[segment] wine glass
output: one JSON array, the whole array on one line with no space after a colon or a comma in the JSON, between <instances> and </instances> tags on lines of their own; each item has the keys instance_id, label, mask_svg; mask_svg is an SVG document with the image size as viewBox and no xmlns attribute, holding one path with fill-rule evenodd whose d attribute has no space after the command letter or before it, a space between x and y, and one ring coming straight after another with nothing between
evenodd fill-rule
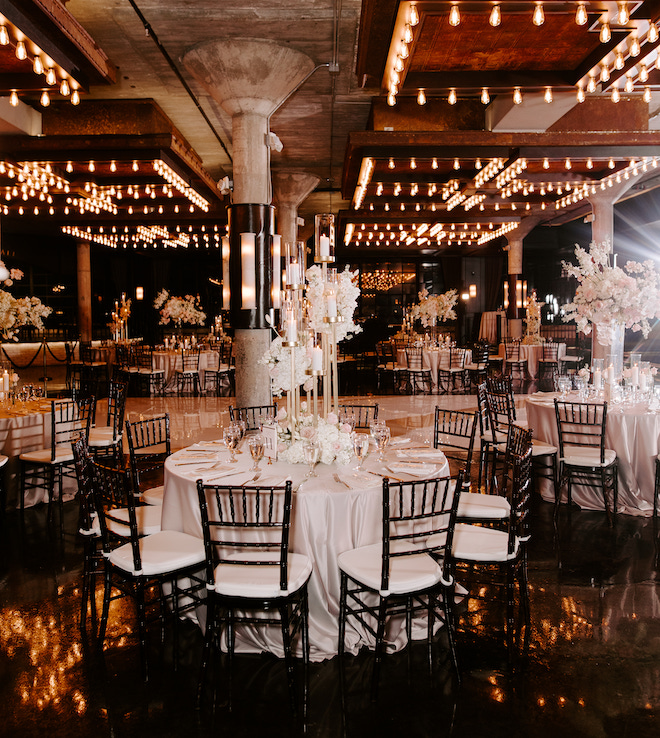
<instances>
[{"instance_id":1,"label":"wine glass","mask_svg":"<svg viewBox=\"0 0 660 738\"><path fill-rule=\"evenodd\" d=\"M311 440L306 440L303 445L303 453L305 462L309 465L310 469L306 475L307 478L319 476L315 473L314 468L319 459L320 453L320 447L317 441Z\"/></svg>"},{"instance_id":2,"label":"wine glass","mask_svg":"<svg viewBox=\"0 0 660 738\"><path fill-rule=\"evenodd\" d=\"M249 439L248 444L251 456L254 462L253 466L251 467L251 471L259 471L259 463L263 457L264 453L264 440L262 435L259 434Z\"/></svg>"},{"instance_id":3,"label":"wine glass","mask_svg":"<svg viewBox=\"0 0 660 738\"><path fill-rule=\"evenodd\" d=\"M342 413L339 417L340 426L345 424L349 426L352 433L355 429L356 421L356 417L354 413Z\"/></svg>"},{"instance_id":4,"label":"wine glass","mask_svg":"<svg viewBox=\"0 0 660 738\"><path fill-rule=\"evenodd\" d=\"M565 399L572 386L572 381L570 377L566 376L559 376L557 379L557 387L560 393L562 399Z\"/></svg>"},{"instance_id":5,"label":"wine glass","mask_svg":"<svg viewBox=\"0 0 660 738\"><path fill-rule=\"evenodd\" d=\"M363 462L368 454L370 441L369 436L364 434L354 433L352 441L353 445L353 451L358 461L357 470L361 470Z\"/></svg>"},{"instance_id":6,"label":"wine glass","mask_svg":"<svg viewBox=\"0 0 660 738\"><path fill-rule=\"evenodd\" d=\"M237 430L236 431L238 435L237 448L236 453L242 453L239 447L246 434L247 426L245 420L239 419L234 424Z\"/></svg>"},{"instance_id":7,"label":"wine glass","mask_svg":"<svg viewBox=\"0 0 660 738\"><path fill-rule=\"evenodd\" d=\"M391 433L389 427L384 424L378 427L377 431L376 440L379 452L378 459L381 463L384 459L384 453L385 449L389 442L391 437Z\"/></svg>"},{"instance_id":8,"label":"wine glass","mask_svg":"<svg viewBox=\"0 0 660 738\"><path fill-rule=\"evenodd\" d=\"M230 452L231 457L230 460L231 463L236 463L235 453L239 442L240 432L238 428L234 425L231 425L223 430L223 440Z\"/></svg>"}]
</instances>

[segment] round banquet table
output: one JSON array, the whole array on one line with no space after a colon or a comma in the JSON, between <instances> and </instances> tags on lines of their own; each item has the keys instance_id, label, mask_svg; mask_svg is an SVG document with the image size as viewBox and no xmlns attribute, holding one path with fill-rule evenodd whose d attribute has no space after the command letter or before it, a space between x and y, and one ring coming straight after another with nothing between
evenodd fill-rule
<instances>
[{"instance_id":1,"label":"round banquet table","mask_svg":"<svg viewBox=\"0 0 660 738\"><path fill-rule=\"evenodd\" d=\"M181 351L167 350L169 351L154 351L152 357L153 370L164 370L165 392L172 392L176 390L176 377L175 373L176 369L181 369L182 365L182 356ZM203 390L205 386L205 377L204 373L207 369L212 370L218 370L218 352L213 350L202 350L200 353L199 368L200 386Z\"/></svg>"},{"instance_id":2,"label":"round banquet table","mask_svg":"<svg viewBox=\"0 0 660 738\"><path fill-rule=\"evenodd\" d=\"M362 472L354 471L355 458L349 466L317 464L317 477L305 479L308 466L277 461L269 466L264 458L261 463L262 477L252 484L279 485L291 478L294 491L293 514L290 535L290 550L308 555L313 563L313 571L308 585L310 656L315 662L330 658L337 653L340 576L337 560L341 552L378 542L382 536L382 477L367 472L375 470L387 471L383 465L395 464L404 453L414 464L414 451L399 447L388 450L384 462L377 462L375 452L365 460ZM211 472L202 472L214 461L228 461L229 455L220 443L202 443L174 454L166 460L162 523L163 529L178 530L202 538L202 528L195 480L200 477L210 484L242 484L253 461L246 449L239 457L235 469L246 473L213 480ZM257 652L269 651L283 658L280 630L242 626L236 633L236 650ZM371 635L351 620L346 627L346 651L356 653L365 644L374 645ZM392 649L401 649L406 643L405 625L403 619L390 622L387 638ZM449 475L449 466L442 452L437 451L432 462L426 456L423 461L435 470L423 477ZM426 637L426 623L413 624L413 639ZM401 471L398 476L408 481L418 478ZM204 608L200 608L196 616L203 625ZM351 488L334 479L336 472ZM190 459L206 458L197 467ZM423 453L434 454L427 446Z\"/></svg>"},{"instance_id":3,"label":"round banquet table","mask_svg":"<svg viewBox=\"0 0 660 738\"><path fill-rule=\"evenodd\" d=\"M23 453L49 447L51 440L51 401L46 399L38 399L27 402L16 401L14 404L0 403L0 452L10 458L4 469L8 504L12 506L18 506L19 496L20 463L18 456ZM37 488L28 491L24 503L26 507L47 501L47 493L45 489ZM76 482L65 477L63 481L65 492L75 492Z\"/></svg>"},{"instance_id":4,"label":"round banquet table","mask_svg":"<svg viewBox=\"0 0 660 738\"><path fill-rule=\"evenodd\" d=\"M527 361L527 369L530 377L535 379L538 375L539 363L543 358L543 344L520 344L520 359ZM566 343L558 343L558 359L560 362L566 353ZM500 344L498 358L506 359L506 353L505 344Z\"/></svg>"},{"instance_id":5,"label":"round banquet table","mask_svg":"<svg viewBox=\"0 0 660 738\"><path fill-rule=\"evenodd\" d=\"M655 459L660 450L658 442L660 435L660 413L648 410L647 403L629 406L608 404L606 435L606 447L615 450L618 458L618 512L635 515L646 516L652 515L655 471ZM534 430L534 437L558 446L558 436L554 405L555 393L537 393L526 398L527 425ZM572 485L572 500L584 509L603 510L602 494L599 489L586 485ZM543 499L554 500L554 496L547 480L539 480ZM579 401L576 393L569 393L567 401Z\"/></svg>"},{"instance_id":6,"label":"round banquet table","mask_svg":"<svg viewBox=\"0 0 660 738\"><path fill-rule=\"evenodd\" d=\"M450 364L450 348L424 347L422 350L422 368L431 371L431 380L433 389L437 391L438 373L438 369L448 369ZM397 366L404 368L409 367L405 348L401 348L397 350ZM472 355L471 350L467 349L463 349L465 357L464 365L470 364Z\"/></svg>"}]
</instances>

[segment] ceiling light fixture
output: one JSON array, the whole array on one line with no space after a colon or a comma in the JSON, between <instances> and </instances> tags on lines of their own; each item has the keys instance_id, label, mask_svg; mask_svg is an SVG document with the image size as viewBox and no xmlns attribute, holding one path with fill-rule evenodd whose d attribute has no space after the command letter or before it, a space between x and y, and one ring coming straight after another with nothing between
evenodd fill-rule
<instances>
[{"instance_id":1,"label":"ceiling light fixture","mask_svg":"<svg viewBox=\"0 0 660 738\"><path fill-rule=\"evenodd\" d=\"M582 26L587 23L588 17L586 9L585 4L581 2L578 6L575 17L575 21L577 25Z\"/></svg>"},{"instance_id":2,"label":"ceiling light fixture","mask_svg":"<svg viewBox=\"0 0 660 738\"><path fill-rule=\"evenodd\" d=\"M433 170L438 169L438 163L437 158L434 157L432 160L432 168L435 169Z\"/></svg>"},{"instance_id":3,"label":"ceiling light fixture","mask_svg":"<svg viewBox=\"0 0 660 738\"><path fill-rule=\"evenodd\" d=\"M537 3L534 10L533 14L533 18L532 18L534 25L538 26L542 26L545 20L544 12L543 7L541 3Z\"/></svg>"},{"instance_id":4,"label":"ceiling light fixture","mask_svg":"<svg viewBox=\"0 0 660 738\"><path fill-rule=\"evenodd\" d=\"M640 43L638 37L636 35L632 36L629 50L632 57L636 57L640 54L641 48Z\"/></svg>"},{"instance_id":5,"label":"ceiling light fixture","mask_svg":"<svg viewBox=\"0 0 660 738\"><path fill-rule=\"evenodd\" d=\"M405 44L410 44L413 39L413 32L410 24L406 23L404 27L404 31L403 40Z\"/></svg>"},{"instance_id":6,"label":"ceiling light fixture","mask_svg":"<svg viewBox=\"0 0 660 738\"><path fill-rule=\"evenodd\" d=\"M459 158L455 158L453 164L453 169L455 170L459 170L460 168L460 161L457 159Z\"/></svg>"},{"instance_id":7,"label":"ceiling light fixture","mask_svg":"<svg viewBox=\"0 0 660 738\"><path fill-rule=\"evenodd\" d=\"M16 57L20 60L25 60L27 57L27 52L25 44L23 41L19 41L16 47L16 52L15 50Z\"/></svg>"},{"instance_id":8,"label":"ceiling light fixture","mask_svg":"<svg viewBox=\"0 0 660 738\"><path fill-rule=\"evenodd\" d=\"M640 64L639 76L639 80L644 84L647 80L648 82L649 74L648 70L646 66L647 65L642 64L641 66Z\"/></svg>"},{"instance_id":9,"label":"ceiling light fixture","mask_svg":"<svg viewBox=\"0 0 660 738\"><path fill-rule=\"evenodd\" d=\"M651 100L651 91L650 87L646 86L644 90L643 98L644 102L649 103Z\"/></svg>"},{"instance_id":10,"label":"ceiling light fixture","mask_svg":"<svg viewBox=\"0 0 660 738\"><path fill-rule=\"evenodd\" d=\"M599 39L601 43L608 43L611 39L611 29L609 23L606 22L601 25L601 27L599 35Z\"/></svg>"},{"instance_id":11,"label":"ceiling light fixture","mask_svg":"<svg viewBox=\"0 0 660 738\"><path fill-rule=\"evenodd\" d=\"M80 102L80 96L78 90L74 90L71 95L70 102L75 106L79 104Z\"/></svg>"},{"instance_id":12,"label":"ceiling light fixture","mask_svg":"<svg viewBox=\"0 0 660 738\"><path fill-rule=\"evenodd\" d=\"M451 105L455 105L457 101L457 99L456 92L454 88L452 88L449 93L448 98L448 103Z\"/></svg>"},{"instance_id":13,"label":"ceiling light fixture","mask_svg":"<svg viewBox=\"0 0 660 738\"><path fill-rule=\"evenodd\" d=\"M419 22L420 19L417 7L415 4L411 4L409 11L409 22L411 26L416 26Z\"/></svg>"},{"instance_id":14,"label":"ceiling light fixture","mask_svg":"<svg viewBox=\"0 0 660 738\"><path fill-rule=\"evenodd\" d=\"M43 64L40 55L35 55L33 62L33 72L38 75L43 74L44 70Z\"/></svg>"},{"instance_id":15,"label":"ceiling light fixture","mask_svg":"<svg viewBox=\"0 0 660 738\"><path fill-rule=\"evenodd\" d=\"M388 168L390 169L394 169L395 167L395 163L392 157L390 157L388 164Z\"/></svg>"},{"instance_id":16,"label":"ceiling light fixture","mask_svg":"<svg viewBox=\"0 0 660 738\"><path fill-rule=\"evenodd\" d=\"M612 158L611 157L608 163L608 167L609 169L613 169L615 168L615 164Z\"/></svg>"},{"instance_id":17,"label":"ceiling light fixture","mask_svg":"<svg viewBox=\"0 0 660 738\"><path fill-rule=\"evenodd\" d=\"M578 103L582 103L584 102L586 97L585 94L584 90L580 85L578 88L577 95L577 99Z\"/></svg>"},{"instance_id":18,"label":"ceiling light fixture","mask_svg":"<svg viewBox=\"0 0 660 738\"><path fill-rule=\"evenodd\" d=\"M390 92L387 97L387 104L390 106L395 106L396 104L396 96L394 93Z\"/></svg>"},{"instance_id":19,"label":"ceiling light fixture","mask_svg":"<svg viewBox=\"0 0 660 738\"><path fill-rule=\"evenodd\" d=\"M618 12L617 21L619 25L626 25L629 21L630 18L628 8L626 2L618 2Z\"/></svg>"},{"instance_id":20,"label":"ceiling light fixture","mask_svg":"<svg viewBox=\"0 0 660 738\"><path fill-rule=\"evenodd\" d=\"M522 103L523 101L521 90L519 87L514 88L513 99L514 104L518 105Z\"/></svg>"},{"instance_id":21,"label":"ceiling light fixture","mask_svg":"<svg viewBox=\"0 0 660 738\"><path fill-rule=\"evenodd\" d=\"M451 8L449 15L449 24L455 27L460 24L460 13L457 5L453 4Z\"/></svg>"},{"instance_id":22,"label":"ceiling light fixture","mask_svg":"<svg viewBox=\"0 0 660 738\"><path fill-rule=\"evenodd\" d=\"M543 159L543 165L542 165L545 170L549 169L549 161L547 157Z\"/></svg>"},{"instance_id":23,"label":"ceiling light fixture","mask_svg":"<svg viewBox=\"0 0 660 738\"><path fill-rule=\"evenodd\" d=\"M481 101L484 105L488 105L490 102L490 96L488 90L488 88L484 87L481 92Z\"/></svg>"},{"instance_id":24,"label":"ceiling light fixture","mask_svg":"<svg viewBox=\"0 0 660 738\"><path fill-rule=\"evenodd\" d=\"M587 92L592 93L596 92L596 82L595 78L592 73L590 73L589 80L587 86Z\"/></svg>"},{"instance_id":25,"label":"ceiling light fixture","mask_svg":"<svg viewBox=\"0 0 660 738\"><path fill-rule=\"evenodd\" d=\"M614 86L612 90L611 97L612 102L617 103L620 101L620 93L618 87Z\"/></svg>"},{"instance_id":26,"label":"ceiling light fixture","mask_svg":"<svg viewBox=\"0 0 660 738\"><path fill-rule=\"evenodd\" d=\"M615 55L615 61L614 65L615 69L620 71L624 68L625 64L623 53L621 51L617 51Z\"/></svg>"},{"instance_id":27,"label":"ceiling light fixture","mask_svg":"<svg viewBox=\"0 0 660 738\"><path fill-rule=\"evenodd\" d=\"M650 23L649 30L647 35L647 39L649 43L654 43L659 40L660 35L657 26L652 20Z\"/></svg>"},{"instance_id":28,"label":"ceiling light fixture","mask_svg":"<svg viewBox=\"0 0 660 738\"><path fill-rule=\"evenodd\" d=\"M47 90L44 90L41 96L40 100L40 104L44 107L46 107L50 105L50 97Z\"/></svg>"},{"instance_id":29,"label":"ceiling light fixture","mask_svg":"<svg viewBox=\"0 0 660 738\"><path fill-rule=\"evenodd\" d=\"M61 81L59 90L61 95L65 97L67 97L71 94L70 86L67 79L62 79Z\"/></svg>"},{"instance_id":30,"label":"ceiling light fixture","mask_svg":"<svg viewBox=\"0 0 660 738\"><path fill-rule=\"evenodd\" d=\"M5 46L10 43L9 35L6 26L2 25L0 27L0 45Z\"/></svg>"},{"instance_id":31,"label":"ceiling light fixture","mask_svg":"<svg viewBox=\"0 0 660 738\"><path fill-rule=\"evenodd\" d=\"M551 87L547 87L545 91L544 98L545 102L549 104L553 102L553 96Z\"/></svg>"},{"instance_id":32,"label":"ceiling light fixture","mask_svg":"<svg viewBox=\"0 0 660 738\"><path fill-rule=\"evenodd\" d=\"M593 169L593 162L591 158L589 157L587 160L586 165L587 169Z\"/></svg>"},{"instance_id":33,"label":"ceiling light fixture","mask_svg":"<svg viewBox=\"0 0 660 738\"><path fill-rule=\"evenodd\" d=\"M492 9L490 15L489 20L490 26L496 27L500 25L501 21L501 12L499 4L495 4Z\"/></svg>"},{"instance_id":34,"label":"ceiling light fixture","mask_svg":"<svg viewBox=\"0 0 660 738\"><path fill-rule=\"evenodd\" d=\"M10 96L9 101L11 106L16 107L19 105L19 98L16 90L12 90Z\"/></svg>"},{"instance_id":35,"label":"ceiling light fixture","mask_svg":"<svg viewBox=\"0 0 660 738\"><path fill-rule=\"evenodd\" d=\"M418 90L417 101L418 105L425 105L426 101L426 97L425 93L423 89Z\"/></svg>"},{"instance_id":36,"label":"ceiling light fixture","mask_svg":"<svg viewBox=\"0 0 660 738\"><path fill-rule=\"evenodd\" d=\"M610 78L610 73L607 64L603 64L601 67L600 76L600 81L603 82L607 82Z\"/></svg>"},{"instance_id":37,"label":"ceiling light fixture","mask_svg":"<svg viewBox=\"0 0 660 738\"><path fill-rule=\"evenodd\" d=\"M629 73L626 77L626 81L624 89L625 89L625 92L631 94L634 90L634 85L632 76Z\"/></svg>"},{"instance_id":38,"label":"ceiling light fixture","mask_svg":"<svg viewBox=\"0 0 660 738\"><path fill-rule=\"evenodd\" d=\"M412 169L416 169L416 162L415 158L411 158L410 161L410 168Z\"/></svg>"}]
</instances>

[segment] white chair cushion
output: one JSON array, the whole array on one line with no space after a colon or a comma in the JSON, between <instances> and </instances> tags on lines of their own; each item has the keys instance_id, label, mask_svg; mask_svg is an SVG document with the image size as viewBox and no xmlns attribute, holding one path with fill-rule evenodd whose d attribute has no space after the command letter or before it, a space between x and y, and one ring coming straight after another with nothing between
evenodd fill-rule
<instances>
[{"instance_id":1,"label":"white chair cushion","mask_svg":"<svg viewBox=\"0 0 660 738\"><path fill-rule=\"evenodd\" d=\"M535 439L533 439L532 444L532 456L535 457L549 455L553 455L558 453L557 447Z\"/></svg>"},{"instance_id":2,"label":"white chair cushion","mask_svg":"<svg viewBox=\"0 0 660 738\"><path fill-rule=\"evenodd\" d=\"M390 559L389 594L403 594L422 590L437 584L442 580L442 569L426 552L421 554L394 558ZM385 597L386 593L381 591L382 554L382 542L344 552L338 557L339 568L353 579L378 592Z\"/></svg>"},{"instance_id":3,"label":"white chair cushion","mask_svg":"<svg viewBox=\"0 0 660 738\"><path fill-rule=\"evenodd\" d=\"M609 449L605 449L604 454L604 464L600 460L600 449L591 447L580 447L576 446L565 449L565 453L562 461L572 466L589 467L606 467L613 463L616 459L616 451Z\"/></svg>"},{"instance_id":4,"label":"white chair cushion","mask_svg":"<svg viewBox=\"0 0 660 738\"><path fill-rule=\"evenodd\" d=\"M504 562L515 557L519 547L519 541L516 539L515 551L510 557L508 553L508 532L469 524L459 523L455 527L452 550L453 555L457 560L480 562Z\"/></svg>"},{"instance_id":5,"label":"white chair cushion","mask_svg":"<svg viewBox=\"0 0 660 738\"><path fill-rule=\"evenodd\" d=\"M145 505L136 507L136 517L138 528L139 535L149 535L160 532L161 526L162 509L155 506ZM129 521L129 512L127 508L121 508L112 511L112 516L126 522L124 526L115 520L107 519L107 528L116 535L127 537L130 535Z\"/></svg>"},{"instance_id":6,"label":"white chair cushion","mask_svg":"<svg viewBox=\"0 0 660 738\"><path fill-rule=\"evenodd\" d=\"M280 588L280 570L278 565L260 565L262 566L219 564L215 569L215 591L221 595L250 598L276 598L297 591L305 584L312 572L312 562L306 555L288 552L288 589L283 592ZM229 559L252 560L272 560L277 552L261 551L247 551L228 556Z\"/></svg>"},{"instance_id":7,"label":"white chair cushion","mask_svg":"<svg viewBox=\"0 0 660 738\"><path fill-rule=\"evenodd\" d=\"M496 520L503 520L508 518L510 514L510 505L507 499L498 495L492 495L477 493L463 492L460 497L457 513L458 517L465 518Z\"/></svg>"},{"instance_id":8,"label":"white chair cushion","mask_svg":"<svg viewBox=\"0 0 660 738\"><path fill-rule=\"evenodd\" d=\"M127 572L136 575L153 576L167 573L198 564L202 564L205 560L204 542L199 538L177 531L162 531L142 538L139 543L142 562L142 572L136 572L133 565L132 544L127 543L112 551L109 556L110 563Z\"/></svg>"},{"instance_id":9,"label":"white chair cushion","mask_svg":"<svg viewBox=\"0 0 660 738\"><path fill-rule=\"evenodd\" d=\"M120 435L116 437L114 435L113 428L109 426L99 426L90 429L88 445L91 447L103 447L110 446L118 442Z\"/></svg>"},{"instance_id":10,"label":"white chair cushion","mask_svg":"<svg viewBox=\"0 0 660 738\"><path fill-rule=\"evenodd\" d=\"M164 490L164 485L159 485L161 486L154 487L147 490L140 495L140 500L148 505L157 506L161 506L163 502Z\"/></svg>"},{"instance_id":11,"label":"white chair cushion","mask_svg":"<svg viewBox=\"0 0 660 738\"><path fill-rule=\"evenodd\" d=\"M9 457L5 455L0 455L0 468L4 467L4 465L6 465L9 459Z\"/></svg>"},{"instance_id":12,"label":"white chair cushion","mask_svg":"<svg viewBox=\"0 0 660 738\"><path fill-rule=\"evenodd\" d=\"M42 465L53 464L61 464L73 461L73 455L70 444L67 446L63 445L56 448L56 455L54 460L51 459L51 449L49 448L23 453L19 455L20 460Z\"/></svg>"},{"instance_id":13,"label":"white chair cushion","mask_svg":"<svg viewBox=\"0 0 660 738\"><path fill-rule=\"evenodd\" d=\"M138 373L150 375L159 375L164 374L164 369L163 369L138 368Z\"/></svg>"}]
</instances>

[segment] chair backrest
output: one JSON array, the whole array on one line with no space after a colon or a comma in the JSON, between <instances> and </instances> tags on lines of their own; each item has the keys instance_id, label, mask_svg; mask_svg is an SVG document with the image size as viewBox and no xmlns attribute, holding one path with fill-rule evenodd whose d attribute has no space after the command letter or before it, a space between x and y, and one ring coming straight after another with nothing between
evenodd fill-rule
<instances>
[{"instance_id":1,"label":"chair backrest","mask_svg":"<svg viewBox=\"0 0 660 738\"><path fill-rule=\"evenodd\" d=\"M490 348L488 343L480 342L475 344L472 350L472 363L477 364L484 364L488 363L489 358L489 354Z\"/></svg>"},{"instance_id":2,"label":"chair backrest","mask_svg":"<svg viewBox=\"0 0 660 738\"><path fill-rule=\"evenodd\" d=\"M89 364L94 361L94 357L93 350L91 342L80 342L80 354L81 358L84 363Z\"/></svg>"},{"instance_id":3,"label":"chair backrest","mask_svg":"<svg viewBox=\"0 0 660 738\"><path fill-rule=\"evenodd\" d=\"M292 490L291 480L283 486L273 487L240 487L204 485L201 479L196 481L206 555L207 585L214 585L214 569L219 562L230 565L257 566L271 565L279 567L280 588L284 593L288 586L288 559L289 531L291 516Z\"/></svg>"},{"instance_id":4,"label":"chair backrest","mask_svg":"<svg viewBox=\"0 0 660 738\"><path fill-rule=\"evenodd\" d=\"M406 347L405 351L407 363L408 368L414 370L422 370L422 347Z\"/></svg>"},{"instance_id":5,"label":"chair backrest","mask_svg":"<svg viewBox=\"0 0 660 738\"><path fill-rule=\"evenodd\" d=\"M466 352L464 348L452 347L450 350L450 356L449 369L463 369L465 365Z\"/></svg>"},{"instance_id":6,"label":"chair backrest","mask_svg":"<svg viewBox=\"0 0 660 738\"><path fill-rule=\"evenodd\" d=\"M486 399L487 387L486 381L477 386L477 397L479 421L479 428L480 436L482 440L485 438L486 433L490 427L488 416L488 411Z\"/></svg>"},{"instance_id":7,"label":"chair backrest","mask_svg":"<svg viewBox=\"0 0 660 738\"><path fill-rule=\"evenodd\" d=\"M219 360L220 364L231 365L232 363L232 354L233 346L232 342L228 341L224 341L220 343L219 350Z\"/></svg>"},{"instance_id":8,"label":"chair backrest","mask_svg":"<svg viewBox=\"0 0 660 738\"><path fill-rule=\"evenodd\" d=\"M93 396L79 400L56 400L52 402L51 411L51 460L55 460L59 447L67 446L81 436L88 440L93 409L96 401Z\"/></svg>"},{"instance_id":9,"label":"chair backrest","mask_svg":"<svg viewBox=\"0 0 660 738\"><path fill-rule=\"evenodd\" d=\"M133 487L136 493L140 491L140 478L143 473L159 470L163 467L165 460L171 453L170 428L169 414L163 415L132 422L126 421L126 427L129 451L129 460L133 483Z\"/></svg>"},{"instance_id":10,"label":"chair backrest","mask_svg":"<svg viewBox=\"0 0 660 738\"><path fill-rule=\"evenodd\" d=\"M94 397L98 397L99 393L100 377L95 373L90 365L82 365L79 370L71 375L69 379L69 388L71 392L71 399L78 401L87 398Z\"/></svg>"},{"instance_id":11,"label":"chair backrest","mask_svg":"<svg viewBox=\"0 0 660 738\"><path fill-rule=\"evenodd\" d=\"M200 347L181 349L182 363L182 370L185 372L194 372L199 370L200 354Z\"/></svg>"},{"instance_id":12,"label":"chair backrest","mask_svg":"<svg viewBox=\"0 0 660 738\"><path fill-rule=\"evenodd\" d=\"M108 467L94 462L94 501L99 520L104 555L109 554L112 549L119 544L123 544L129 541L131 545L135 573L139 575L142 571L141 557L139 543L140 537L137 521L135 501L131 486L129 472L126 468ZM118 516L116 511L122 508L122 515ZM126 519L126 510L128 514Z\"/></svg>"},{"instance_id":13,"label":"chair backrest","mask_svg":"<svg viewBox=\"0 0 660 738\"><path fill-rule=\"evenodd\" d=\"M376 403L372 405L346 404L339 404L339 416L340 422L345 416L354 420L354 427L361 429L368 429L372 423L378 420L379 405Z\"/></svg>"},{"instance_id":14,"label":"chair backrest","mask_svg":"<svg viewBox=\"0 0 660 738\"><path fill-rule=\"evenodd\" d=\"M607 418L607 402L601 403L584 403L562 402L555 399L555 411L558 431L560 456L564 457L566 448L575 447L588 447L600 449L600 460L602 464L605 459L605 437Z\"/></svg>"},{"instance_id":15,"label":"chair backrest","mask_svg":"<svg viewBox=\"0 0 660 738\"><path fill-rule=\"evenodd\" d=\"M508 551L510 555L514 554L517 545L528 540L530 536L530 513L532 466L532 456L531 433L530 441L521 454L510 456L508 463L508 496L511 508L508 530L509 534L508 543Z\"/></svg>"},{"instance_id":16,"label":"chair backrest","mask_svg":"<svg viewBox=\"0 0 660 738\"><path fill-rule=\"evenodd\" d=\"M115 344L115 350L116 364L123 368L131 367L134 359L134 351L125 344Z\"/></svg>"},{"instance_id":17,"label":"chair backrest","mask_svg":"<svg viewBox=\"0 0 660 738\"><path fill-rule=\"evenodd\" d=\"M108 384L107 418L106 425L113 428L113 437L117 438L122 434L124 426L124 417L126 404L128 384L112 379Z\"/></svg>"},{"instance_id":18,"label":"chair backrest","mask_svg":"<svg viewBox=\"0 0 660 738\"><path fill-rule=\"evenodd\" d=\"M543 361L556 362L558 361L558 356L559 344L551 342L546 342L543 346Z\"/></svg>"},{"instance_id":19,"label":"chair backrest","mask_svg":"<svg viewBox=\"0 0 660 738\"><path fill-rule=\"evenodd\" d=\"M511 376L500 376L496 377L486 377L486 386L488 391L499 393L507 393L510 399L513 418L516 419L516 412L514 395L513 390L513 381Z\"/></svg>"},{"instance_id":20,"label":"chair backrest","mask_svg":"<svg viewBox=\"0 0 660 738\"><path fill-rule=\"evenodd\" d=\"M78 486L79 515L78 530L83 535L93 535L95 509L93 496L94 492L94 463L90 453L87 441L83 435L71 443Z\"/></svg>"},{"instance_id":21,"label":"chair backrest","mask_svg":"<svg viewBox=\"0 0 660 738\"><path fill-rule=\"evenodd\" d=\"M520 343L517 341L513 341L505 343L506 359L509 360L516 361L520 361Z\"/></svg>"},{"instance_id":22,"label":"chair backrest","mask_svg":"<svg viewBox=\"0 0 660 738\"><path fill-rule=\"evenodd\" d=\"M136 364L139 369L143 369L152 370L153 366L153 351L149 346L143 345L138 345L135 350Z\"/></svg>"},{"instance_id":23,"label":"chair backrest","mask_svg":"<svg viewBox=\"0 0 660 738\"><path fill-rule=\"evenodd\" d=\"M271 405L240 407L229 406L229 413L231 422L244 421L246 424L246 430L258 430L263 423L275 420L277 409L276 404Z\"/></svg>"},{"instance_id":24,"label":"chair backrest","mask_svg":"<svg viewBox=\"0 0 660 738\"><path fill-rule=\"evenodd\" d=\"M378 359L382 363L388 363L396 360L395 345L389 341L383 341L376 344L376 351Z\"/></svg>"},{"instance_id":25,"label":"chair backrest","mask_svg":"<svg viewBox=\"0 0 660 738\"><path fill-rule=\"evenodd\" d=\"M67 363L72 362L70 361L75 361L75 341L74 343L67 341L65 344L66 359Z\"/></svg>"},{"instance_id":26,"label":"chair backrest","mask_svg":"<svg viewBox=\"0 0 660 738\"><path fill-rule=\"evenodd\" d=\"M441 448L447 457L461 462L465 468L467 478L470 473L476 432L478 425L478 412L468 412L443 409L436 406L435 411L434 436L434 448Z\"/></svg>"},{"instance_id":27,"label":"chair backrest","mask_svg":"<svg viewBox=\"0 0 660 738\"><path fill-rule=\"evenodd\" d=\"M485 397L489 422L489 426L493 434L493 440L497 440L497 434L506 434L510 425L516 420L513 411L513 404L510 397L507 393L503 393L493 392L486 390Z\"/></svg>"},{"instance_id":28,"label":"chair backrest","mask_svg":"<svg viewBox=\"0 0 660 738\"><path fill-rule=\"evenodd\" d=\"M381 593L389 592L390 563L392 559L424 553L430 554L440 562L446 583L450 584L453 579L453 564L451 552L457 507L464 478L462 471L457 479L443 478L392 483L387 478L383 480L382 499L382 519L383 525L381 579Z\"/></svg>"}]
</instances>

